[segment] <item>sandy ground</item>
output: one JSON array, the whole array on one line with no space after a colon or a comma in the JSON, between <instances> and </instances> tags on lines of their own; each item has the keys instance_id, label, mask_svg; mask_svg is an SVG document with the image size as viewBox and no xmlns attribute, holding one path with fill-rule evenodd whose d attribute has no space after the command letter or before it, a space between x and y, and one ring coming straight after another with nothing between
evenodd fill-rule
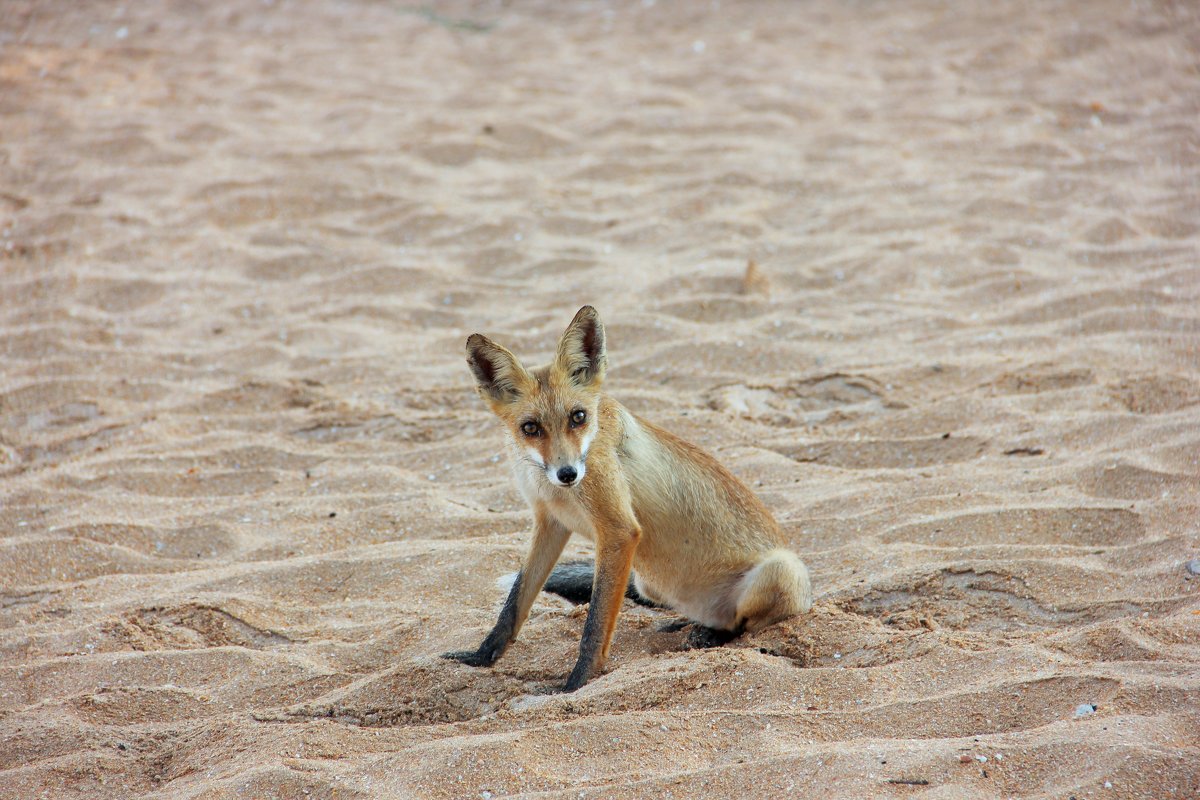
<instances>
[{"instance_id":1,"label":"sandy ground","mask_svg":"<svg viewBox=\"0 0 1200 800\"><path fill-rule=\"evenodd\" d=\"M1197 5L1144 3L491 3L424 10L390 2L4 2L0 23L0 797L824 797L1186 798L1200 796L1200 578L1186 567L1200 552L1200 25ZM634 410L710 449L762 496L812 570L818 600L812 613L714 651L685 651L668 612L626 607L606 674L572 696L546 694L572 666L585 610L543 597L519 640L495 669L473 670L435 656L479 641L503 598L493 580L519 565L531 520L503 465L501 429L473 393L462 345L482 330L538 362L582 303L596 304L609 326L610 391Z\"/></svg>"}]
</instances>

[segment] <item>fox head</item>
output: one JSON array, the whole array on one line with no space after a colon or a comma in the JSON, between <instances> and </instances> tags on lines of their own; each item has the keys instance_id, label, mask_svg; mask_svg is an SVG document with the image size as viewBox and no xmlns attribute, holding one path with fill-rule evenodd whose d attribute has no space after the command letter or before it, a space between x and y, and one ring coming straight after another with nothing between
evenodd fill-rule
<instances>
[{"instance_id":1,"label":"fox head","mask_svg":"<svg viewBox=\"0 0 1200 800\"><path fill-rule=\"evenodd\" d=\"M577 313L560 338L554 362L547 366L528 371L511 352L482 335L474 333L467 341L467 361L476 380L479 392L505 424L511 441L518 455L541 470L550 484L560 487L576 486L584 479L589 448L598 430L597 412L600 396L599 391L607 366L604 328L595 309L585 305Z\"/></svg>"}]
</instances>

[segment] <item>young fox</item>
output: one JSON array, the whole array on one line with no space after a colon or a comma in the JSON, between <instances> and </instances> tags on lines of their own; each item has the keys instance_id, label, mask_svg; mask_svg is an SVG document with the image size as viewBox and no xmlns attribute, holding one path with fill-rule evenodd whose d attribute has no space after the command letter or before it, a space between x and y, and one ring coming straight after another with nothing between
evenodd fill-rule
<instances>
[{"instance_id":1,"label":"young fox","mask_svg":"<svg viewBox=\"0 0 1200 800\"><path fill-rule=\"evenodd\" d=\"M543 587L578 601L591 596L577 662L564 687L570 693L599 673L606 659L620 606L628 590L635 599L671 608L701 626L715 644L809 610L812 602L808 571L798 556L782 547L782 535L774 519L754 494L705 451L639 418L600 390L607 366L604 328L594 307L583 306L563 333L552 365L528 371L509 351L477 333L467 341L468 362L483 397L505 424L515 481L534 511L533 543L494 627L476 651L448 653L444 656L474 666L490 666L502 655L527 618L534 600ZM555 565L572 531L592 539L596 554L594 574L582 574L578 564Z\"/></svg>"}]
</instances>

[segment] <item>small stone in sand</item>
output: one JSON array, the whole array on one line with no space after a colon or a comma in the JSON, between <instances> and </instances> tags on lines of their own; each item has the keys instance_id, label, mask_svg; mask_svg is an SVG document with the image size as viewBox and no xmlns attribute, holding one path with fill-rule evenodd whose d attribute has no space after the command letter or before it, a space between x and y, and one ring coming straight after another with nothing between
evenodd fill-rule
<instances>
[{"instance_id":1,"label":"small stone in sand","mask_svg":"<svg viewBox=\"0 0 1200 800\"><path fill-rule=\"evenodd\" d=\"M1081 718L1089 715L1095 713L1097 707L1093 704L1088 704L1080 704L1075 710L1074 714L1075 718Z\"/></svg>"},{"instance_id":2,"label":"small stone in sand","mask_svg":"<svg viewBox=\"0 0 1200 800\"><path fill-rule=\"evenodd\" d=\"M1186 564L1186 568L1188 572L1194 575L1200 575L1200 558L1190 560Z\"/></svg>"}]
</instances>

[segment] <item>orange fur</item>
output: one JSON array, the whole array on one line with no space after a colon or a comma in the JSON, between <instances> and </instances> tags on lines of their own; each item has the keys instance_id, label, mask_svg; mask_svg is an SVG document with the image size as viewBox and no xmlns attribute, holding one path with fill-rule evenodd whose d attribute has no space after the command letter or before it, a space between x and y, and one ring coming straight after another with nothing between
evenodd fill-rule
<instances>
[{"instance_id":1,"label":"orange fur","mask_svg":"<svg viewBox=\"0 0 1200 800\"><path fill-rule=\"evenodd\" d=\"M560 338L555 360L546 367L528 371L510 352L477 333L468 340L468 360L482 396L506 426L516 483L535 512L534 544L499 621L479 650L449 655L470 664L491 664L517 634L571 531L586 536L595 543L596 563L591 604L578 660L565 688L575 690L603 668L631 569L638 592L709 628L730 632L755 631L811 608L809 577L802 560L783 547L783 537L773 517L753 493L707 452L636 416L600 390L607 366L604 329L594 308L585 305Z\"/></svg>"}]
</instances>

